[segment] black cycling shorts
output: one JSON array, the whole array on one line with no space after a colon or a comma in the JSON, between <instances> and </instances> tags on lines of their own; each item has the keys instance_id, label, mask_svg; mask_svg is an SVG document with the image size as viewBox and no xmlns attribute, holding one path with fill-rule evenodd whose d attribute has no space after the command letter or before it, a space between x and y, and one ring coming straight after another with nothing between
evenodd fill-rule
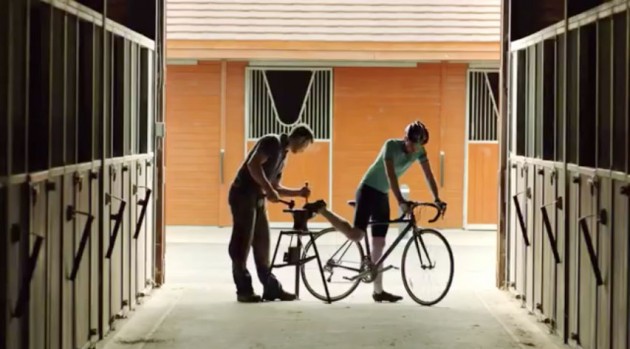
<instances>
[{"instance_id":1,"label":"black cycling shorts","mask_svg":"<svg viewBox=\"0 0 630 349\"><path fill-rule=\"evenodd\" d=\"M379 191L367 185L361 185L357 190L355 199L356 203L354 221L354 227L367 231L368 224L370 220L375 221L386 221L390 220L390 210L388 194ZM371 225L372 237L385 237L388 230L388 224Z\"/></svg>"}]
</instances>

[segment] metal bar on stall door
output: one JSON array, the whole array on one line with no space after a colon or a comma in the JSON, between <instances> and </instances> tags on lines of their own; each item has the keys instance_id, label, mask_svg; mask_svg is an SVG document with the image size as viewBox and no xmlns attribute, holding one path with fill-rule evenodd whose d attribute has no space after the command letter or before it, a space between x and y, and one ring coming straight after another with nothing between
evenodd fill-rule
<instances>
[{"instance_id":1,"label":"metal bar on stall door","mask_svg":"<svg viewBox=\"0 0 630 349\"><path fill-rule=\"evenodd\" d=\"M614 38L615 28L615 16L611 15L610 35L610 67L609 76L610 86L609 93L610 113L608 154L610 154L609 166L610 166L612 172L615 164L615 154L613 146L615 125L614 120L615 111L614 98L615 90L614 86L615 80L614 76L615 48L615 42ZM608 302L609 316L608 320L609 324L608 335L612 344L614 341L614 334L613 327L615 322L614 319L614 300L616 295L614 287L615 283L614 263L615 259L615 251L614 244L611 237L610 246L609 266L611 266L612 272L609 273L610 295ZM608 201L612 205L610 206L614 211L614 194L615 182L611 180L606 184L610 187L610 192L613 193ZM615 229L615 224L613 220L610 225L611 231Z\"/></svg>"},{"instance_id":2,"label":"metal bar on stall door","mask_svg":"<svg viewBox=\"0 0 630 349\"><path fill-rule=\"evenodd\" d=\"M312 128L314 115L316 114L316 106L312 98L307 98L307 107L308 113L306 113L305 117L304 122Z\"/></svg>"},{"instance_id":3,"label":"metal bar on stall door","mask_svg":"<svg viewBox=\"0 0 630 349\"><path fill-rule=\"evenodd\" d=\"M257 97L256 109L252 116L254 119L255 127L255 131L252 135L253 139L259 138L260 134L262 130L263 126L265 112L265 102L266 94L262 93L261 89L262 83L262 71L256 71L257 75L255 93Z\"/></svg>"},{"instance_id":4,"label":"metal bar on stall door","mask_svg":"<svg viewBox=\"0 0 630 349\"><path fill-rule=\"evenodd\" d=\"M256 77L257 75L255 93L257 97L256 109L252 116L255 127L254 126L255 132L251 134L253 139L259 138L261 132L263 127L264 117L266 112L264 108L265 106L265 102L266 94L262 93L261 89L262 83L262 71L257 71Z\"/></svg>"},{"instance_id":5,"label":"metal bar on stall door","mask_svg":"<svg viewBox=\"0 0 630 349\"><path fill-rule=\"evenodd\" d=\"M484 141L485 139L484 129L485 109L485 89L482 84L483 76L484 72L476 72L476 85L478 96L476 99L478 104L477 109L477 118L476 125L477 123L476 135L476 139L480 141Z\"/></svg>"},{"instance_id":6,"label":"metal bar on stall door","mask_svg":"<svg viewBox=\"0 0 630 349\"><path fill-rule=\"evenodd\" d=\"M481 110L479 114L479 132L480 140L485 141L486 139L486 118L488 110L487 109L488 96L487 95L488 92L483 85L483 75L486 73L481 72L478 76L477 83L479 87L479 93L481 93L481 98L479 99Z\"/></svg>"},{"instance_id":7,"label":"metal bar on stall door","mask_svg":"<svg viewBox=\"0 0 630 349\"><path fill-rule=\"evenodd\" d=\"M320 121L320 126L316 132L317 138L321 139L325 139L324 133L326 126L326 120L324 112L326 103L326 96L324 88L324 82L326 71L321 70L317 72L317 91L319 95L318 112L318 117Z\"/></svg>"},{"instance_id":8,"label":"metal bar on stall door","mask_svg":"<svg viewBox=\"0 0 630 349\"><path fill-rule=\"evenodd\" d=\"M490 118L491 113L490 108L490 91L487 87L483 89L485 90L484 97L484 114L483 118L484 132L484 141L486 141L490 140L489 136ZM484 72L483 75L484 78L487 79L487 72Z\"/></svg>"},{"instance_id":9,"label":"metal bar on stall door","mask_svg":"<svg viewBox=\"0 0 630 349\"><path fill-rule=\"evenodd\" d=\"M321 138L320 132L323 128L324 124L324 120L322 111L323 95L321 87L321 76L320 71L313 71L313 83L315 87L315 94L317 95L316 102L317 114L316 112L317 125L314 130L313 130L315 134L315 138Z\"/></svg>"},{"instance_id":10,"label":"metal bar on stall door","mask_svg":"<svg viewBox=\"0 0 630 349\"><path fill-rule=\"evenodd\" d=\"M484 72L478 72L477 75L477 84L479 96L478 99L479 104L478 123L478 127L477 131L478 135L478 140L485 141L485 123L486 101L486 92L484 87L482 84L483 76Z\"/></svg>"},{"instance_id":11,"label":"metal bar on stall door","mask_svg":"<svg viewBox=\"0 0 630 349\"><path fill-rule=\"evenodd\" d=\"M257 70L250 70L250 85L251 87L249 93L250 93L249 97L251 98L250 109L246 121L248 126L248 133L246 136L246 148L247 146L247 141L253 138L256 133L257 126L256 111L259 107L258 105L259 103L257 93L258 86L257 79ZM247 153L246 149L245 156Z\"/></svg>"},{"instance_id":12,"label":"metal bar on stall door","mask_svg":"<svg viewBox=\"0 0 630 349\"><path fill-rule=\"evenodd\" d=\"M521 230L523 240L526 246L530 246L529 238L528 237L527 228L521 207L518 198L519 194L517 194L513 196L514 207L515 205L518 220Z\"/></svg>"},{"instance_id":13,"label":"metal bar on stall door","mask_svg":"<svg viewBox=\"0 0 630 349\"><path fill-rule=\"evenodd\" d=\"M105 20L107 16L107 0L104 0L102 8L103 25L101 34L100 53L100 66L93 65L93 69L100 77L100 90L101 105L95 107L100 108L101 120L95 120L93 112L92 133L92 144L97 138L95 132L95 127L99 121L102 135L99 141L101 156L101 165L98 170L98 191L101 195L105 195L105 180L108 179L105 162L106 151L105 147L106 143L106 124L107 102L107 73L107 67L106 60L108 51L107 38L107 21ZM107 217L103 197L101 197L98 203L99 223L99 236L109 236L111 233L105 230L105 217ZM105 290L99 286L99 303L103 308L106 295ZM103 323L103 317L99 315L99 333L103 334L107 325ZM96 60L96 53L99 52L96 48L96 40L93 40L93 60ZM100 275L104 275L103 263L99 263ZM95 27L92 25L93 36L96 36ZM92 83L94 92L95 81L98 79L93 79ZM103 260L104 255L100 255L98 259ZM96 158L94 152L92 152L92 159ZM101 250L98 254L102 254Z\"/></svg>"},{"instance_id":14,"label":"metal bar on stall door","mask_svg":"<svg viewBox=\"0 0 630 349\"><path fill-rule=\"evenodd\" d=\"M568 0L564 0L563 3L564 40L562 69L563 69L562 81L563 105L562 104L563 120L562 138L563 146L563 172L564 180L561 189L561 193L562 197L566 198L569 183L568 179L567 162L568 149L567 144L568 122L568 104L567 99L568 93L567 88L568 58L569 39L568 20ZM570 263L566 262L564 265L564 291L563 297L565 304L563 311L563 322L564 326L562 330L562 334L563 342L568 343L569 337L569 313L570 305L568 301L570 296L570 292L567 281L570 274ZM562 215L563 215L564 247L564 256L569 256L570 246L568 242L569 230L567 224L569 220L569 209L564 209Z\"/></svg>"},{"instance_id":15,"label":"metal bar on stall door","mask_svg":"<svg viewBox=\"0 0 630 349\"><path fill-rule=\"evenodd\" d=\"M472 96L471 100L472 104L471 111L471 117L469 117L470 128L469 131L470 134L468 136L470 140L477 140L476 135L476 130L477 108L477 96L476 89L477 91L476 78L476 72L472 71L474 72L469 72L470 79L471 81L470 86L472 87L471 92Z\"/></svg>"},{"instance_id":16,"label":"metal bar on stall door","mask_svg":"<svg viewBox=\"0 0 630 349\"><path fill-rule=\"evenodd\" d=\"M486 122L485 120L486 126L486 131L485 141L489 141L493 140L491 134L492 136L492 118L494 114L494 110L492 102L492 91L491 87L486 86ZM484 72L484 77L487 81L488 78L488 72Z\"/></svg>"},{"instance_id":17,"label":"metal bar on stall door","mask_svg":"<svg viewBox=\"0 0 630 349\"><path fill-rule=\"evenodd\" d=\"M42 248L44 238L40 236L36 236L32 252L28 254L25 274L24 272L20 286L20 290L15 308L12 313L12 317L17 318L21 318L25 313L30 302L30 286L35 269L37 265ZM29 332L30 331L24 330L22 334L28 336ZM29 248L29 243L22 244L25 245Z\"/></svg>"},{"instance_id":18,"label":"metal bar on stall door","mask_svg":"<svg viewBox=\"0 0 630 349\"><path fill-rule=\"evenodd\" d=\"M625 123L626 135L630 134L630 64L630 0L627 1L626 16L626 56L625 93L626 100L625 101ZM630 164L628 160L630 157L630 144L627 135L625 138L625 171L626 173L630 172ZM628 302L628 313L630 318L630 302ZM630 290L630 278L628 278L628 290ZM630 346L630 328L629 331L629 344Z\"/></svg>"},{"instance_id":19,"label":"metal bar on stall door","mask_svg":"<svg viewBox=\"0 0 630 349\"><path fill-rule=\"evenodd\" d=\"M471 100L472 102L472 106L471 108L472 112L470 120L470 134L469 136L471 140L477 140L477 126L478 122L477 120L479 112L478 111L477 76L477 72L471 72L471 82L472 90L471 92L472 96Z\"/></svg>"},{"instance_id":20,"label":"metal bar on stall door","mask_svg":"<svg viewBox=\"0 0 630 349\"><path fill-rule=\"evenodd\" d=\"M260 128L262 112L262 102L261 98L262 94L259 93L260 87L260 70L252 70L252 78L253 76L251 94L254 99L251 114L248 123L252 126L249 135L250 139L256 139Z\"/></svg>"},{"instance_id":21,"label":"metal bar on stall door","mask_svg":"<svg viewBox=\"0 0 630 349\"><path fill-rule=\"evenodd\" d=\"M30 57L31 35L30 36L31 20L31 12L32 8L31 3L32 0L25 0L26 13L25 28L26 26L25 35L25 54L24 58L25 60L24 92L25 96L24 101L24 114L23 116L25 120L23 132L24 132L23 137L24 155L23 153L24 172L29 173L31 167L28 159L28 155L30 151L30 148L28 140L28 133L30 121L30 63L29 65Z\"/></svg>"},{"instance_id":22,"label":"metal bar on stall door","mask_svg":"<svg viewBox=\"0 0 630 349\"><path fill-rule=\"evenodd\" d=\"M553 124L554 132L554 148L553 161L558 161L557 137L558 133L557 131L558 127L558 117L559 117L557 105L558 95L558 63L558 37L556 37L553 42L554 59L553 66L554 70L553 101L553 110L554 120ZM555 314L554 317L555 320Z\"/></svg>"},{"instance_id":23,"label":"metal bar on stall door","mask_svg":"<svg viewBox=\"0 0 630 349\"><path fill-rule=\"evenodd\" d=\"M13 21L14 16L10 15L13 13L12 5L14 5L14 1L9 0L7 3L7 17L8 21L7 40L6 55L7 53L7 66L0 69L7 69L6 74L7 74L6 105L7 109L1 112L6 113L7 117L7 128L2 135L6 141L6 151L5 155L6 167L6 177L10 179L13 174L13 118L17 116L13 109L13 96L14 90L13 85L14 75L19 75L13 66L14 52L14 48L13 41L15 38L13 31L14 26ZM4 344L4 339L6 335L4 331L5 319L3 315L0 321L0 326L2 329L2 334L0 337L0 344ZM9 202L9 189L6 193L7 202ZM6 296L6 287L2 294ZM9 228L5 226L4 229Z\"/></svg>"},{"instance_id":24,"label":"metal bar on stall door","mask_svg":"<svg viewBox=\"0 0 630 349\"><path fill-rule=\"evenodd\" d=\"M321 112L321 107L319 104L319 98L317 95L319 91L319 86L317 83L317 72L313 70L312 74L314 74L313 79L315 79L313 83L316 88L309 94L307 94L308 103L311 105L311 112L310 119L308 124L312 129L316 138L318 138L317 132L318 132L317 122Z\"/></svg>"},{"instance_id":25,"label":"metal bar on stall door","mask_svg":"<svg viewBox=\"0 0 630 349\"><path fill-rule=\"evenodd\" d=\"M595 167L601 167L599 152L601 147L600 142L600 107L602 96L600 85L600 64L602 63L600 57L600 47L602 46L600 42L600 32L602 31L599 20L595 22L595 65L593 66L595 71L595 125ZM592 255L601 256L601 245L599 241L600 235L600 230L599 223L597 223L594 230L595 241L596 243L595 247L596 251L589 250L589 255L592 259ZM599 288L595 288L595 294L594 315L596 325L600 321L599 316L599 310L600 306L598 301L600 292ZM597 211L599 211L601 203L599 190L598 190L594 199L594 204ZM598 342L599 331L595 330L593 334L593 342L596 343ZM598 285L603 284L600 270L599 277L596 272L596 278ZM593 246L587 245L587 248L593 249ZM597 269L601 270L599 264ZM599 257L596 257L598 263Z\"/></svg>"},{"instance_id":26,"label":"metal bar on stall door","mask_svg":"<svg viewBox=\"0 0 630 349\"><path fill-rule=\"evenodd\" d=\"M269 109L269 97L270 99L268 88L265 83L266 75L266 71L262 70L259 83L259 90L262 95L261 100L261 105L262 113L260 121L260 127L258 131L257 138L261 137L270 130L268 129Z\"/></svg>"},{"instance_id":27,"label":"metal bar on stall door","mask_svg":"<svg viewBox=\"0 0 630 349\"><path fill-rule=\"evenodd\" d=\"M600 74L599 70L600 58L600 21L595 21L595 36L596 40L595 49L595 63L594 67L595 73L595 132L595 168L600 166L599 160L600 140L600 105L601 91L599 83L600 81ZM599 200L596 198L596 205L599 205ZM596 232L600 231L596 228ZM597 247L599 250L599 242ZM596 308L597 310L597 303Z\"/></svg>"},{"instance_id":28,"label":"metal bar on stall door","mask_svg":"<svg viewBox=\"0 0 630 349\"><path fill-rule=\"evenodd\" d=\"M630 55L630 0L628 0L626 8L626 40L625 65L626 69L625 78L625 127L626 131L625 144L625 158L624 160L626 173L630 172L630 164L628 160L630 157L629 150L630 152L630 144L627 135L630 134ZM626 319L627 323L626 328L626 347L630 346L630 301L627 301L626 310ZM626 265L630 265L630 239L629 237L626 247L627 254ZM626 277L626 292L630 292L630 277ZM628 226L625 233L627 237L630 233L630 224L627 224ZM630 205L630 202L626 201L626 205Z\"/></svg>"},{"instance_id":29,"label":"metal bar on stall door","mask_svg":"<svg viewBox=\"0 0 630 349\"><path fill-rule=\"evenodd\" d=\"M64 32L63 47L63 100L62 115L63 120L62 135L62 164L67 165L67 148L68 147L67 140L67 86L68 83L67 78L68 72L67 68L68 46L68 13L64 13L63 34ZM61 191L61 200L64 201L65 191ZM63 256L63 246L61 251ZM64 324L61 321L60 324Z\"/></svg>"}]
</instances>

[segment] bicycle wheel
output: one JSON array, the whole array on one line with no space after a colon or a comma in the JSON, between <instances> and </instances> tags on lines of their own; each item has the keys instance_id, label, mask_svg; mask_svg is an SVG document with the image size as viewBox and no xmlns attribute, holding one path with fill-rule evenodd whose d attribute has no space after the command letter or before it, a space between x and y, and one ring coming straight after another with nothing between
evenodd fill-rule
<instances>
[{"instance_id":1,"label":"bicycle wheel","mask_svg":"<svg viewBox=\"0 0 630 349\"><path fill-rule=\"evenodd\" d=\"M347 239L342 233L338 232L333 228L328 228L317 234L314 238L320 257L331 301L338 301L347 297L358 287L361 279L347 280L360 273L362 267L361 264L364 258L362 246L358 243ZM314 297L323 301L327 301L325 289L322 280L319 267L316 260L301 266L301 276L304 284L307 289ZM315 253L310 238L304 248L302 259L314 256Z\"/></svg>"},{"instance_id":2,"label":"bicycle wheel","mask_svg":"<svg viewBox=\"0 0 630 349\"><path fill-rule=\"evenodd\" d=\"M452 250L446 238L438 231L431 229L417 229L407 243L403 252L401 272L404 286L407 292L413 300L421 305L429 306L434 305L441 301L446 295L451 287L454 271L454 266ZM436 290L436 294L430 295L420 291ZM438 280L437 285L433 288L432 282L436 279ZM416 280L416 274L419 274L421 280Z\"/></svg>"}]
</instances>

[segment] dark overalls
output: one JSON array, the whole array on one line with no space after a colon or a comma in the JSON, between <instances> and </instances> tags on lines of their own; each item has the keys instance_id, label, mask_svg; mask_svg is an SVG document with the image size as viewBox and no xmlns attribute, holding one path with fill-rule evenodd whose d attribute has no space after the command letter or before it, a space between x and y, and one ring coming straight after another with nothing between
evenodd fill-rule
<instances>
[{"instance_id":1,"label":"dark overalls","mask_svg":"<svg viewBox=\"0 0 630 349\"><path fill-rule=\"evenodd\" d=\"M232 272L238 295L252 295L253 291L251 276L246 265L250 250L252 246L258 277L266 292L273 293L280 292L281 286L275 276L269 272L270 266L270 232L265 203L265 196L261 188L252 177L246 163L251 159L255 152L262 152L269 158L263 165L263 170L269 182L279 181L283 170L287 152L288 137L285 133L280 135L268 135L259 139L241 166L229 191L229 203L233 219L233 227L231 239L229 246L229 253L232 260Z\"/></svg>"}]
</instances>

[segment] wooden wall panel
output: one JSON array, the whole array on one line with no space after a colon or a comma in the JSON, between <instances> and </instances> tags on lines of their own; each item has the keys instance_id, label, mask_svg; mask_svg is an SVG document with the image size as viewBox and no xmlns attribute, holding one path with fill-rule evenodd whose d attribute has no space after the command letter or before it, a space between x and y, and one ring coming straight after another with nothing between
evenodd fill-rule
<instances>
[{"instance_id":1,"label":"wooden wall panel","mask_svg":"<svg viewBox=\"0 0 630 349\"><path fill-rule=\"evenodd\" d=\"M222 226L232 226L232 219L228 203L228 191L236 173L244 158L245 145L244 140L245 128L244 124L245 102L245 74L246 62L228 62L226 76L226 115L225 136L224 143L225 147L224 180L221 186L221 190L219 224Z\"/></svg>"},{"instance_id":2,"label":"wooden wall panel","mask_svg":"<svg viewBox=\"0 0 630 349\"><path fill-rule=\"evenodd\" d=\"M166 89L166 123L167 127L166 148L166 225L217 225L219 208L219 175L220 125L220 78L221 68L220 63L210 62L189 66L168 65Z\"/></svg>"},{"instance_id":3,"label":"wooden wall panel","mask_svg":"<svg viewBox=\"0 0 630 349\"><path fill-rule=\"evenodd\" d=\"M445 160L444 187L440 189L440 195L444 201L448 203L448 210L443 221L440 221L440 227L459 228L463 226L463 207L464 179L463 170L465 162L466 110L467 72L468 64L442 64L441 101L440 124L442 135L441 148L445 153ZM439 158L432 157L434 171L438 177Z\"/></svg>"},{"instance_id":4,"label":"wooden wall panel","mask_svg":"<svg viewBox=\"0 0 630 349\"><path fill-rule=\"evenodd\" d=\"M468 185L468 211L467 224L497 224L498 220L498 184L496 180L492 180L497 177L499 161L499 146L495 143L470 143L468 153L468 174L469 178Z\"/></svg>"}]
</instances>

